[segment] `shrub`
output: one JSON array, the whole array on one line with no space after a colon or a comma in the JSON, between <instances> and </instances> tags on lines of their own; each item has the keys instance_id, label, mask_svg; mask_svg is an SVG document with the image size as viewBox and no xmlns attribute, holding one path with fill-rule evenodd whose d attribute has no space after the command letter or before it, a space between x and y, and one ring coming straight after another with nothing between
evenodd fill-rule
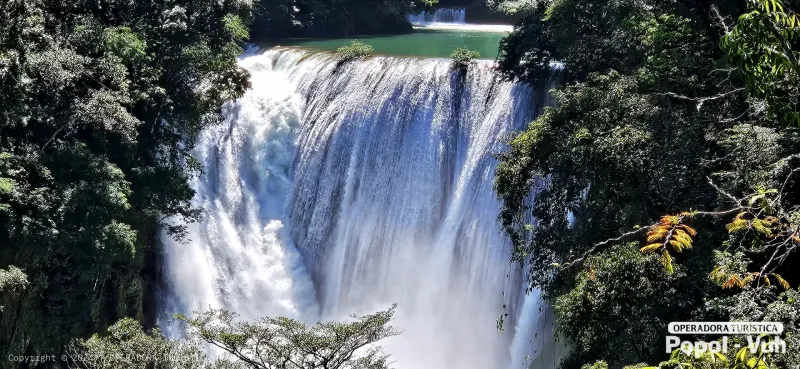
<instances>
[{"instance_id":1,"label":"shrub","mask_svg":"<svg viewBox=\"0 0 800 369\"><path fill-rule=\"evenodd\" d=\"M474 63L474 59L480 58L480 53L477 51L469 49L465 47L462 47L455 49L451 55L452 63L453 68L458 69L465 69Z\"/></svg>"},{"instance_id":2,"label":"shrub","mask_svg":"<svg viewBox=\"0 0 800 369\"><path fill-rule=\"evenodd\" d=\"M348 46L344 46L337 49L337 54L341 61L346 61L353 60L353 59L365 57L371 55L373 51L373 47L367 44L363 43L359 41L354 41Z\"/></svg>"}]
</instances>

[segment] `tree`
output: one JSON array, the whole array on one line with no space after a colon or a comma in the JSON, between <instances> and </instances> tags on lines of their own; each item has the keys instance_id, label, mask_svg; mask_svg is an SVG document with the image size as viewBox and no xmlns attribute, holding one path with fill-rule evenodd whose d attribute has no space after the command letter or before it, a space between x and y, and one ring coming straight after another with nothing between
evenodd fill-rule
<instances>
[{"instance_id":1,"label":"tree","mask_svg":"<svg viewBox=\"0 0 800 369\"><path fill-rule=\"evenodd\" d=\"M152 329L148 334L144 331L140 323L130 318L124 318L109 327L107 335L95 334L87 340L78 339L70 345L68 357L72 368L100 369L160 369L199 368L208 367L208 357L198 346L190 342L168 339L157 329Z\"/></svg>"},{"instance_id":2,"label":"tree","mask_svg":"<svg viewBox=\"0 0 800 369\"><path fill-rule=\"evenodd\" d=\"M461 47L454 50L451 54L451 68L464 72L470 66L475 64L475 59L480 58L480 53L477 51L469 49L465 47Z\"/></svg>"},{"instance_id":3,"label":"tree","mask_svg":"<svg viewBox=\"0 0 800 369\"><path fill-rule=\"evenodd\" d=\"M221 104L240 96L249 85L247 72L238 67L236 59L247 36L246 21L251 17L248 1L190 0L174 2L12 0L3 2L0 17L0 225L0 267L14 265L26 271L29 284L22 298L20 313L0 315L0 351L18 353L57 353L72 338L105 329L122 316L135 316L153 326L155 312L149 300L154 294L152 271L145 264L156 256L155 239L161 230L180 237L183 229L163 222L165 216L176 216L194 220L201 214L188 203L193 194L187 180L199 173L199 167L190 156L195 135L203 128L220 121ZM3 360L2 367L15 365Z\"/></svg>"},{"instance_id":4,"label":"tree","mask_svg":"<svg viewBox=\"0 0 800 369\"><path fill-rule=\"evenodd\" d=\"M573 288L555 299L555 311L558 321L557 334L569 344L570 352L562 361L562 365L576 368L601 356L613 369L632 363L659 360L663 352L663 338L667 333L667 324L690 315L697 305L702 303L702 291L711 284L692 285L684 269L678 268L672 275L659 267L661 262L659 256L642 254L634 242L617 246L591 256L581 266Z\"/></svg>"},{"instance_id":5,"label":"tree","mask_svg":"<svg viewBox=\"0 0 800 369\"><path fill-rule=\"evenodd\" d=\"M29 283L26 276L22 270L11 265L7 270L0 269L0 293L2 293L0 300L0 312L7 314L11 314L4 311L5 305L14 302L18 299Z\"/></svg>"},{"instance_id":6,"label":"tree","mask_svg":"<svg viewBox=\"0 0 800 369\"><path fill-rule=\"evenodd\" d=\"M800 95L795 87L800 83L800 53L797 46L800 41L800 14L786 12L782 0L748 0L748 11L740 16L737 21L722 39L722 48L727 51L731 61L742 75L751 96L764 101L769 118L787 124L800 125Z\"/></svg>"},{"instance_id":7,"label":"tree","mask_svg":"<svg viewBox=\"0 0 800 369\"><path fill-rule=\"evenodd\" d=\"M206 342L230 354L252 368L270 369L274 368L297 369L313 368L332 369L382 369L388 367L388 357L376 343L384 339L400 333L390 324L394 314L395 306L388 310L365 316L352 316L353 322L339 322L331 321L309 326L291 318L263 318L253 322L241 322L236 320L236 315L226 311L214 310L192 318L178 317L188 324L190 337Z\"/></svg>"},{"instance_id":8,"label":"tree","mask_svg":"<svg viewBox=\"0 0 800 369\"><path fill-rule=\"evenodd\" d=\"M796 252L800 242L800 195L797 174L800 170L800 131L786 120L797 110L797 85L793 68L798 48L793 9L800 5L795 1L604 1L540 1L501 46L500 68L506 76L545 86L552 82L554 62L560 81L552 93L556 103L509 141L496 172L495 189L503 203L500 219L514 246L512 259L528 266L531 287L541 287L547 299L556 306L559 332L573 352L560 363L564 369L604 360L615 369L644 360L660 362L663 348L652 345L670 320L735 320L742 311L765 310L785 288L800 282L792 271L800 261ZM623 312L640 317L642 324L614 320ZM794 328L790 315L780 315L780 321ZM610 337L603 334L602 326L618 334ZM721 306L711 307L704 300L718 301ZM628 301L642 293L644 301ZM630 335L636 342L620 343Z\"/></svg>"},{"instance_id":9,"label":"tree","mask_svg":"<svg viewBox=\"0 0 800 369\"><path fill-rule=\"evenodd\" d=\"M339 369L388 369L388 357L376 343L399 333L390 325L394 312L393 308L366 316L353 316L353 322L325 322L310 326L289 318L262 318L252 322L238 321L236 314L223 310L214 310L191 317L177 316L187 324L187 335L181 340L166 339L161 332L155 329L146 334L139 323L129 318L121 320L109 328L109 335L95 335L87 340L78 340L69 348L73 367L92 369L203 368L305 369L310 368ZM213 362L204 352L205 342L219 349L217 357Z\"/></svg>"}]
</instances>

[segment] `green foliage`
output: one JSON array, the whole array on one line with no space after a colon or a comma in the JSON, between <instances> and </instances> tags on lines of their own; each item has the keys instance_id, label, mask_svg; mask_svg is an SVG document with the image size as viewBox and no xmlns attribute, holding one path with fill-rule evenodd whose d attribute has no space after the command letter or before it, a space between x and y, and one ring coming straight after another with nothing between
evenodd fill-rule
<instances>
[{"instance_id":1,"label":"green foliage","mask_svg":"<svg viewBox=\"0 0 800 369\"><path fill-rule=\"evenodd\" d=\"M106 335L95 334L89 340L77 340L70 346L69 355L73 363L73 367L91 369L162 369L201 368L212 369L257 368L268 369L277 368L294 369L317 368L340 369L388 369L388 357L377 344L383 339L399 334L390 324L394 314L393 308L365 316L353 316L351 321L343 322L329 321L310 326L293 319L264 317L251 322L242 321L233 313L223 310L214 310L190 317L178 316L187 326L187 336L178 340L167 339L158 329L145 332L136 320L128 318L122 319L109 328ZM205 353L208 344L219 349L212 361Z\"/></svg>"},{"instance_id":2,"label":"green foliage","mask_svg":"<svg viewBox=\"0 0 800 369\"><path fill-rule=\"evenodd\" d=\"M321 322L311 327L291 318L264 318L251 322L239 321L235 314L222 310L214 310L190 318L179 316L181 320L187 323L190 337L217 347L255 368L264 368L283 367L289 369L317 368L368 368L379 369L388 367L388 357L376 343L399 333L390 324L394 314L394 306L388 310L369 315L352 317L352 321L344 322Z\"/></svg>"},{"instance_id":3,"label":"green foliage","mask_svg":"<svg viewBox=\"0 0 800 369\"><path fill-rule=\"evenodd\" d=\"M662 109L658 99L638 93L636 79L613 72L607 75L590 75L588 82L575 84L553 92L558 108L549 108L521 134L511 140L509 151L500 155L501 162L496 172L495 188L503 202L501 221L520 251L517 256L530 258L531 275L535 284L550 283L554 263L562 263L570 254L578 255L591 247L593 243L613 237L637 224L648 224L650 218L668 206L676 206L675 199L686 198L693 187L705 183L702 169L685 164L698 161L703 152L702 146L676 145L675 142L703 142L704 123L685 118L685 109ZM548 219L533 228L525 228L527 213L537 219ZM527 198L535 188L536 202L529 204ZM574 224L570 225L565 209L575 215ZM548 180L543 184L536 179L546 176Z\"/></svg>"},{"instance_id":4,"label":"green foliage","mask_svg":"<svg viewBox=\"0 0 800 369\"><path fill-rule=\"evenodd\" d=\"M6 270L0 268L0 312L3 312L5 305L15 301L19 298L20 293L27 287L29 283L24 272L15 266L11 266Z\"/></svg>"},{"instance_id":5,"label":"green foliage","mask_svg":"<svg viewBox=\"0 0 800 369\"><path fill-rule=\"evenodd\" d=\"M764 351L761 346L753 348L746 346L731 352L727 356L723 353L714 353L706 351L702 352L698 351L685 352L680 349L673 351L668 360L661 362L658 366L650 367L643 367L643 369L680 369L685 368L708 369L774 369L787 367L775 362L775 358L776 354ZM769 341L765 336L761 342Z\"/></svg>"},{"instance_id":6,"label":"green foliage","mask_svg":"<svg viewBox=\"0 0 800 369\"><path fill-rule=\"evenodd\" d=\"M602 361L598 361L593 364L589 365L590 364L586 364L580 369L608 369L608 365L606 362L601 360Z\"/></svg>"},{"instance_id":7,"label":"green foliage","mask_svg":"<svg viewBox=\"0 0 800 369\"><path fill-rule=\"evenodd\" d=\"M186 181L200 171L189 156L196 132L219 121L222 103L241 95L248 86L248 74L237 66L236 58L242 51L239 43L248 37L245 22L251 18L248 2L197 0L179 3L102 1L95 4L72 1L33 0L6 3L0 16L0 222L0 267L15 265L27 272L28 286L0 318L0 351L18 353L59 353L69 339L103 330L120 317L131 316L153 323L152 312L143 311L142 301L150 292L141 280L148 273L143 262L154 253L156 235L163 230L181 237L183 228L157 221L169 215L195 220L200 212L189 205L193 192ZM2 367L14 365L6 360Z\"/></svg>"},{"instance_id":8,"label":"green foliage","mask_svg":"<svg viewBox=\"0 0 800 369\"><path fill-rule=\"evenodd\" d=\"M773 353L769 358L770 363L779 368L790 368L800 364L800 352L792 348L800 347L800 335L797 334L800 330L800 292L796 289L788 290L777 294L775 288L763 285L744 289L740 293L718 297L708 301L708 307L730 316L731 321L761 321L780 322L784 324L784 333L781 338L786 341L787 349L785 353L781 352ZM738 344L742 347L747 348L748 342L743 338L732 337L729 346L734 346ZM737 357L729 357L729 362L733 363ZM729 354L738 356L739 352L734 351Z\"/></svg>"},{"instance_id":9,"label":"green foliage","mask_svg":"<svg viewBox=\"0 0 800 369\"><path fill-rule=\"evenodd\" d=\"M782 0L747 0L748 11L740 16L732 29L722 38L721 45L744 78L748 91L753 97L765 101L768 117L782 123L800 126L800 95L796 87L800 82L800 53L797 46L800 41L800 14L786 12Z\"/></svg>"},{"instance_id":10,"label":"green foliage","mask_svg":"<svg viewBox=\"0 0 800 369\"><path fill-rule=\"evenodd\" d=\"M469 49L465 47L461 47L454 50L451 55L452 63L451 61L452 68L456 69L463 70L474 64L476 62L473 60L480 58L480 53L477 51Z\"/></svg>"},{"instance_id":11,"label":"green foliage","mask_svg":"<svg viewBox=\"0 0 800 369\"><path fill-rule=\"evenodd\" d=\"M362 42L355 40L357 41L352 41L351 45L341 47L337 49L337 55L340 61L348 61L356 59L361 58L367 57L371 55L373 51L373 47L369 45Z\"/></svg>"},{"instance_id":12,"label":"green foliage","mask_svg":"<svg viewBox=\"0 0 800 369\"><path fill-rule=\"evenodd\" d=\"M661 265L660 257L655 255L642 255L635 244L617 245L606 251L590 257L584 264L571 290L555 299L555 311L558 321L557 333L571 349L569 354L562 361L563 366L580 368L582 363L591 362L599 353L611 367L620 367L627 363L658 360L663 350L663 337L668 323L688 314L694 303L698 303L695 293L699 286L690 287L687 283L687 275L678 267L674 273L667 273Z\"/></svg>"},{"instance_id":13,"label":"green foliage","mask_svg":"<svg viewBox=\"0 0 800 369\"><path fill-rule=\"evenodd\" d=\"M510 76L536 82L547 76L543 70L549 70L551 60L563 63L565 78L582 80L591 72L604 73L611 69L626 73L638 64L643 57L642 47L636 43L641 38L642 27L637 27L638 22L650 15L651 4L632 0L610 1L586 1L578 3L571 0L561 1L540 1L536 2L530 15L521 21L510 36L502 42L500 49L501 56L500 69Z\"/></svg>"},{"instance_id":14,"label":"green foliage","mask_svg":"<svg viewBox=\"0 0 800 369\"><path fill-rule=\"evenodd\" d=\"M657 367L646 367L649 368L686 368L709 369L716 369L729 368L729 362L727 358L720 353L702 352L696 352L694 351L687 353L677 348L670 356L669 360L661 362Z\"/></svg>"},{"instance_id":15,"label":"green foliage","mask_svg":"<svg viewBox=\"0 0 800 369\"><path fill-rule=\"evenodd\" d=\"M102 335L95 334L87 340L77 340L70 347L68 356L73 362L72 367L92 369L143 369L147 368L158 369L189 369L209 367L207 358L200 347L189 342L175 341L167 339L159 330L154 329L148 333L144 332L140 323L130 318L124 318L108 328L108 335Z\"/></svg>"},{"instance_id":16,"label":"green foliage","mask_svg":"<svg viewBox=\"0 0 800 369\"><path fill-rule=\"evenodd\" d=\"M570 369L603 359L615 368L639 362L662 362L663 334L667 321L739 319L741 311L760 311L773 303L773 295L798 282L793 272L800 260L795 252L800 244L800 131L786 122L797 112L798 92L794 66L799 48L793 16L797 1L693 1L592 1L560 0L536 2L529 14L502 43L499 67L506 76L545 86L553 80L554 65L562 82L550 93L556 102L510 142L495 173L495 189L503 203L499 219L513 243L513 259L527 266L531 287L542 287L545 296L556 304L559 332L573 351L560 365ZM617 245L633 240L626 252Z\"/></svg>"}]
</instances>

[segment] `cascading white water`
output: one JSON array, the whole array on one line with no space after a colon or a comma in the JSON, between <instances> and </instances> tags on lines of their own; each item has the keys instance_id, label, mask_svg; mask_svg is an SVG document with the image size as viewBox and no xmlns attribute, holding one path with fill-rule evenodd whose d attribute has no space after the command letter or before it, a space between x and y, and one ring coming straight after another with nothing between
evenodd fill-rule
<instances>
[{"instance_id":1,"label":"cascading white water","mask_svg":"<svg viewBox=\"0 0 800 369\"><path fill-rule=\"evenodd\" d=\"M302 116L302 98L296 93L284 67L296 67L298 55L286 54L280 60L257 57L243 58L241 63L251 72L251 82L256 88L250 89L243 98L227 107L225 124L209 128L201 133L197 141L194 157L203 165L204 174L194 180L193 187L196 191L192 206L206 210L201 222L188 225L188 241L180 243L162 236L165 247L165 261L170 293L166 300L167 310L187 312L225 307L248 319L266 315L277 315L314 320L318 314L314 289L301 256L291 241L286 228L287 198L292 186L291 169Z\"/></svg>"},{"instance_id":2,"label":"cascading white water","mask_svg":"<svg viewBox=\"0 0 800 369\"><path fill-rule=\"evenodd\" d=\"M475 24L466 23L466 9L462 8L442 8L431 11L422 11L418 13L406 15L408 20L416 29L441 30L472 32L478 31L481 32L489 32L508 33L513 31L513 25Z\"/></svg>"},{"instance_id":3,"label":"cascading white water","mask_svg":"<svg viewBox=\"0 0 800 369\"><path fill-rule=\"evenodd\" d=\"M463 8L442 8L440 9L436 9L432 11L422 11L418 13L408 15L407 18L410 23L417 25L432 23L451 23L464 24L466 17L466 10Z\"/></svg>"},{"instance_id":4,"label":"cascading white water","mask_svg":"<svg viewBox=\"0 0 800 369\"><path fill-rule=\"evenodd\" d=\"M341 65L326 54L308 55L293 50L275 50L242 59L241 64L252 73L253 89L226 109L226 124L203 131L195 154L207 172L193 183L197 193L193 204L208 211L203 221L189 227L189 242L181 244L166 240L171 308L185 311L223 306L247 316L286 315L309 321L345 318L352 313L369 313L398 303L397 325L404 333L383 343L395 362L394 368L449 369L488 369L522 365L524 356L531 353L528 324L539 324L539 295L521 296L523 280L519 266L509 263L509 246L497 223L499 204L491 188L496 162L491 155L501 148L502 137L524 127L532 119L536 91L524 85L501 81L486 62L473 67L463 76L450 69L449 60L431 59L370 58ZM506 331L497 331L495 321L506 311ZM520 320L521 310L533 315Z\"/></svg>"}]
</instances>

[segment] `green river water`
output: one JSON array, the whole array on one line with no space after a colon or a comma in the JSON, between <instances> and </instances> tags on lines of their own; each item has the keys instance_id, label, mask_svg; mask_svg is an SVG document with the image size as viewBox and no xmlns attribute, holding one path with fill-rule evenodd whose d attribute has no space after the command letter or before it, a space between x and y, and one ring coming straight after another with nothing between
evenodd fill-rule
<instances>
[{"instance_id":1,"label":"green river water","mask_svg":"<svg viewBox=\"0 0 800 369\"><path fill-rule=\"evenodd\" d=\"M497 57L500 40L508 34L506 28L501 26L465 26L465 27L440 29L432 28L418 28L408 34L384 36L371 36L337 39L289 39L263 45L268 47L279 46L289 46L298 47L321 51L333 51L342 46L349 45L354 40L358 40L372 46L376 55L400 56L409 57L449 57L453 50L460 47L465 47L479 52L482 59L489 59L493 60Z\"/></svg>"}]
</instances>

